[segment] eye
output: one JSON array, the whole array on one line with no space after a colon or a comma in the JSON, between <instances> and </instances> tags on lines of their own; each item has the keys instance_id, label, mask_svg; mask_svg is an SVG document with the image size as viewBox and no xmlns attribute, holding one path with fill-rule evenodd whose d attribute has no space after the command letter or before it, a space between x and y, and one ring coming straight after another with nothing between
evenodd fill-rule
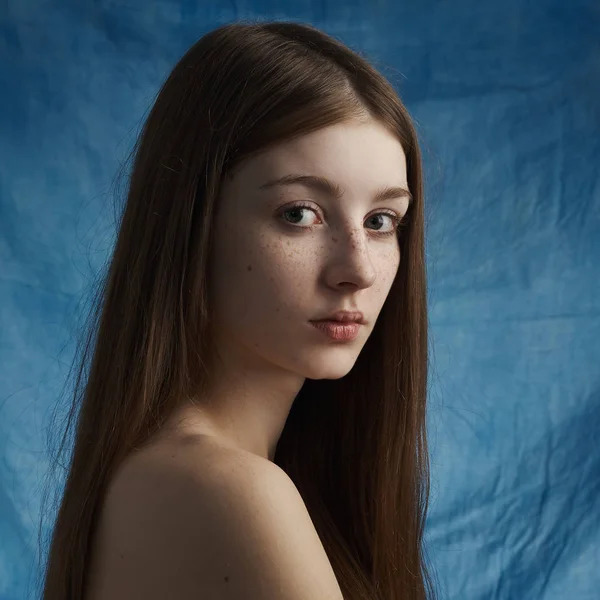
<instances>
[{"instance_id":1,"label":"eye","mask_svg":"<svg viewBox=\"0 0 600 600\"><path fill-rule=\"evenodd\" d=\"M299 227L310 228L317 224L319 219L316 209L311 206L303 204L297 204L283 209L280 214L282 219L286 222ZM310 214L317 218L317 223L310 219Z\"/></svg>"},{"instance_id":2,"label":"eye","mask_svg":"<svg viewBox=\"0 0 600 600\"><path fill-rule=\"evenodd\" d=\"M394 213L380 212L369 216L366 221L367 224L373 225L375 230L381 233L394 233L397 229L400 218ZM387 221L387 227L386 224L386 219Z\"/></svg>"}]
</instances>

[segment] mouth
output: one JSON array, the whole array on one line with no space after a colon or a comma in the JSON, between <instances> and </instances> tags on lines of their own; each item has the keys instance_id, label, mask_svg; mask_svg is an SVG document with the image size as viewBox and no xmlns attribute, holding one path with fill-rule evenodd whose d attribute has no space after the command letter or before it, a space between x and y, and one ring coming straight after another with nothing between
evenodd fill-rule
<instances>
[{"instance_id":1,"label":"mouth","mask_svg":"<svg viewBox=\"0 0 600 600\"><path fill-rule=\"evenodd\" d=\"M349 321L343 322L338 320L324 319L326 320L310 321L310 322L315 328L332 340L338 342L348 342L354 340L359 334L362 324L356 321Z\"/></svg>"},{"instance_id":2,"label":"mouth","mask_svg":"<svg viewBox=\"0 0 600 600\"><path fill-rule=\"evenodd\" d=\"M339 323L348 324L346 323L365 324L366 322L363 313L359 311L345 311L337 311L321 319L316 319L310 322L328 322Z\"/></svg>"}]
</instances>

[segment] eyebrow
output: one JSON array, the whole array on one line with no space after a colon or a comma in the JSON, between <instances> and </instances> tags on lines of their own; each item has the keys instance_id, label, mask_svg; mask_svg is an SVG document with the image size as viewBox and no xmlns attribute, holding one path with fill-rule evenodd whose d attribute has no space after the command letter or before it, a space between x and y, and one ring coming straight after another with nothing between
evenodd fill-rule
<instances>
[{"instance_id":1,"label":"eyebrow","mask_svg":"<svg viewBox=\"0 0 600 600\"><path fill-rule=\"evenodd\" d=\"M344 193L344 189L337 183L321 176L296 174L289 174L282 177L268 181L260 186L259 189L267 189L280 186L299 184L304 185L325 193L337 199L341 198ZM413 200L412 195L408 189L400 186L386 186L375 193L374 198L374 202L380 202L394 198L401 198L406 197L409 201L409 207Z\"/></svg>"}]
</instances>

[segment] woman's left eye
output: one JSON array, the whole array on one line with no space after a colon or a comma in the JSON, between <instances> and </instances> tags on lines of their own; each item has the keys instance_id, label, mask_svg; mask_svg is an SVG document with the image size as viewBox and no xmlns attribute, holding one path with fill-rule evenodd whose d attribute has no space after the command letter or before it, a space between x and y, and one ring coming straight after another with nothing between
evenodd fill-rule
<instances>
[{"instance_id":1,"label":"woman's left eye","mask_svg":"<svg viewBox=\"0 0 600 600\"><path fill-rule=\"evenodd\" d=\"M397 228L400 218L394 214L382 212L383 213L376 213L372 215L367 218L366 222L375 225L375 231L381 231L381 229L386 229L385 233L393 233ZM385 221L386 217L389 223L387 229L385 226Z\"/></svg>"}]
</instances>

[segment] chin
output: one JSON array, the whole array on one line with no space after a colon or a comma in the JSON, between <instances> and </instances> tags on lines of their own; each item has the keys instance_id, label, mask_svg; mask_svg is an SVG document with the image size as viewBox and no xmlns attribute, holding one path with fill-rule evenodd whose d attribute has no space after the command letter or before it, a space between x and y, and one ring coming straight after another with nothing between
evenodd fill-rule
<instances>
[{"instance_id":1,"label":"chin","mask_svg":"<svg viewBox=\"0 0 600 600\"><path fill-rule=\"evenodd\" d=\"M352 353L346 348L344 353L340 353L336 356L331 352L332 356L321 356L317 355L312 357L308 364L303 365L302 374L307 378L315 380L324 379L329 379L333 380L342 378L350 372L356 362L358 356L356 353Z\"/></svg>"}]
</instances>

